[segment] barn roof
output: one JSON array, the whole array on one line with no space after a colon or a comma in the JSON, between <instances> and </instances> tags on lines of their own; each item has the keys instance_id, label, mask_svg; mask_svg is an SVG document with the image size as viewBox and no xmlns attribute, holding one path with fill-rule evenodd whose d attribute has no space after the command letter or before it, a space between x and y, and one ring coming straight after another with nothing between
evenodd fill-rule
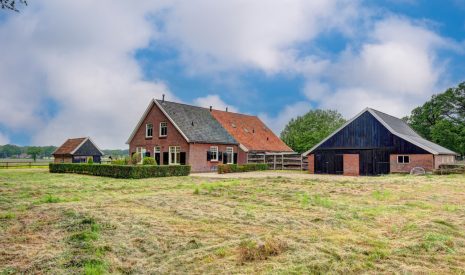
<instances>
[{"instance_id":1,"label":"barn roof","mask_svg":"<svg viewBox=\"0 0 465 275\"><path fill-rule=\"evenodd\" d=\"M423 138L419 135L403 120L371 108L366 108L361 112L354 117L329 136L309 150L302 155L306 156L310 153L353 121L366 112L368 112L371 114L384 126L393 134L435 155L456 155L458 154L450 150Z\"/></svg>"},{"instance_id":2,"label":"barn roof","mask_svg":"<svg viewBox=\"0 0 465 275\"><path fill-rule=\"evenodd\" d=\"M245 147L246 151L257 151L280 152L291 152L294 151L290 148L269 129L258 117L254 116L231 112L220 111L218 110L213 110L212 114L221 124L241 145Z\"/></svg>"},{"instance_id":3,"label":"barn roof","mask_svg":"<svg viewBox=\"0 0 465 275\"><path fill-rule=\"evenodd\" d=\"M74 138L68 139L59 147L53 152L53 155L73 155L82 145L86 143L86 141L90 141L97 149L102 155L104 155L102 151L95 145L89 137L82 137L80 138Z\"/></svg>"}]
</instances>

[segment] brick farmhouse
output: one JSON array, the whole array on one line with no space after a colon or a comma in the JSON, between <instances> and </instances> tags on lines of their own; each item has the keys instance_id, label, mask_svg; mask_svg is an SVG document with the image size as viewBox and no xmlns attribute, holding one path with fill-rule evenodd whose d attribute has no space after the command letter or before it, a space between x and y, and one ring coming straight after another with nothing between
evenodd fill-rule
<instances>
[{"instance_id":1,"label":"brick farmhouse","mask_svg":"<svg viewBox=\"0 0 465 275\"><path fill-rule=\"evenodd\" d=\"M72 138L67 140L59 147L52 153L55 163L86 163L91 157L94 163L101 163L101 158L104 154L95 144L89 137L84 137L80 138Z\"/></svg>"},{"instance_id":2,"label":"brick farmhouse","mask_svg":"<svg viewBox=\"0 0 465 275\"><path fill-rule=\"evenodd\" d=\"M128 140L130 154L139 153L143 157L153 157L158 164L169 165L190 164L193 172L200 172L213 171L217 169L218 164L246 164L249 152L293 152L290 148L286 145L257 117L225 111L214 110L212 107L206 108L162 100L153 99L150 103Z\"/></svg>"},{"instance_id":3,"label":"brick farmhouse","mask_svg":"<svg viewBox=\"0 0 465 275\"><path fill-rule=\"evenodd\" d=\"M308 157L310 173L327 174L362 175L376 175L392 173L409 173L413 168L420 167L427 171L431 171L438 168L440 164L451 164L455 162L456 153L421 137L402 120L371 108L366 108L321 142L302 155Z\"/></svg>"}]
</instances>

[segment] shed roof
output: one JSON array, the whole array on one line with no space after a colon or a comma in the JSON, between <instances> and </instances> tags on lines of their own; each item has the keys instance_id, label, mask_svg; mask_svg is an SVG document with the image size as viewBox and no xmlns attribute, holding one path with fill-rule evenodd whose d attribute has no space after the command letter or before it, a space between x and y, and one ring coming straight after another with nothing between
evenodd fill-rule
<instances>
[{"instance_id":1,"label":"shed roof","mask_svg":"<svg viewBox=\"0 0 465 275\"><path fill-rule=\"evenodd\" d=\"M286 152L291 152L294 151L290 148L265 125L258 117L254 116L231 112L228 112L216 110L212 110L212 114L221 124L241 145L246 147L247 150L252 151Z\"/></svg>"},{"instance_id":2,"label":"shed roof","mask_svg":"<svg viewBox=\"0 0 465 275\"><path fill-rule=\"evenodd\" d=\"M53 152L53 155L73 155L85 142L89 140L98 150L101 154L102 155L104 155L102 151L95 145L89 137L82 137L78 138L74 138L68 139L59 147Z\"/></svg>"},{"instance_id":3,"label":"shed roof","mask_svg":"<svg viewBox=\"0 0 465 275\"><path fill-rule=\"evenodd\" d=\"M458 154L450 150L423 138L419 135L403 120L374 109L370 108L366 108L330 135L319 143L303 154L305 156L307 155L317 148L323 143L345 127L364 113L367 112L371 113L375 118L393 134L435 155L456 155Z\"/></svg>"}]
</instances>

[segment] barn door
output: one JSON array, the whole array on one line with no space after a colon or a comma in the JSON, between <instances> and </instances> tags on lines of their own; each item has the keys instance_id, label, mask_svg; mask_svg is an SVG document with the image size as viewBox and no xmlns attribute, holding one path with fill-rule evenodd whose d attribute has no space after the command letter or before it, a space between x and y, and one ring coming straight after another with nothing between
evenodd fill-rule
<instances>
[{"instance_id":1,"label":"barn door","mask_svg":"<svg viewBox=\"0 0 465 275\"><path fill-rule=\"evenodd\" d=\"M373 157L374 151L372 150L361 150L360 153L360 158L359 162L360 166L360 175L375 175L375 163Z\"/></svg>"},{"instance_id":2,"label":"barn door","mask_svg":"<svg viewBox=\"0 0 465 275\"><path fill-rule=\"evenodd\" d=\"M343 155L341 154L336 154L334 160L335 158L335 174L343 174Z\"/></svg>"}]
</instances>

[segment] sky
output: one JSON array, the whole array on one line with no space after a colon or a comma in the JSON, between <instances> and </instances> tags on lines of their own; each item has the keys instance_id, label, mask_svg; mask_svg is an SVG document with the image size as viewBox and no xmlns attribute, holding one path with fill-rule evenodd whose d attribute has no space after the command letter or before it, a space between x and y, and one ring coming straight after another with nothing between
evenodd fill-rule
<instances>
[{"instance_id":1,"label":"sky","mask_svg":"<svg viewBox=\"0 0 465 275\"><path fill-rule=\"evenodd\" d=\"M229 110L258 116L278 135L289 120L313 109L335 109L348 119L368 106L399 117L407 116L413 108L422 104L434 94L465 81L465 0L221 0L158 0L141 0L136 2L119 0L39 0L32 0L18 13L0 9L0 144L37 145L60 145L69 137L90 136L102 148L127 148L126 141L152 98L161 98L164 93L167 100Z\"/></svg>"}]
</instances>

